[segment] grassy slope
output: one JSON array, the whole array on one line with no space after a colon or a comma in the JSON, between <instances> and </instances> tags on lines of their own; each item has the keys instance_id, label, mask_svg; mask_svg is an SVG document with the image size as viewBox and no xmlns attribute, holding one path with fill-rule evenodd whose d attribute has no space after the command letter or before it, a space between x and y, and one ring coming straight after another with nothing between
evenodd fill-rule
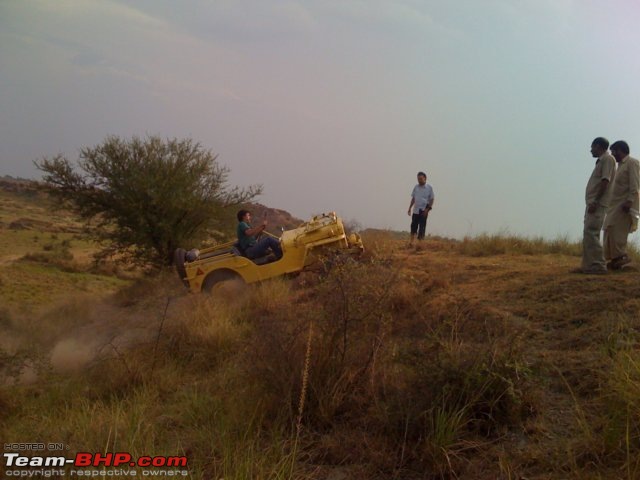
<instances>
[{"instance_id":1,"label":"grassy slope","mask_svg":"<svg viewBox=\"0 0 640 480\"><path fill-rule=\"evenodd\" d=\"M172 275L132 286L113 296L88 302L74 297L80 287L90 292L113 291L119 282L111 278L61 270L55 266L13 260L5 248L0 269L4 300L17 309L0 323L4 340L12 339L15 355L4 362L25 366L16 386L11 374L0 392L0 437L5 441L43 440L68 442L73 451L130 451L135 455L188 455L192 478L440 478L639 478L640 362L635 348L640 330L640 274L634 271L601 276L583 276L567 273L580 262L574 245L488 236L459 242L432 239L416 250L405 249L403 242L374 231L366 240L370 254L359 264L340 267L325 280L309 274L293 280L270 282L242 293L230 291L225 300L186 294ZM13 252L28 253L53 232L11 232L2 227L0 240L23 234ZM19 303L41 313L26 318L17 308ZM39 217L37 206L30 203L29 217ZM56 308L39 308L56 297ZM73 299L59 300L69 291Z\"/></svg>"},{"instance_id":2,"label":"grassy slope","mask_svg":"<svg viewBox=\"0 0 640 480\"><path fill-rule=\"evenodd\" d=\"M20 182L4 182L0 189L0 287L0 305L11 310L32 310L73 294L111 292L127 283L112 276L90 273L90 255L96 250L96 246L80 234L82 227L70 212L56 208L52 200L28 183ZM33 260L24 259L27 255L35 256Z\"/></svg>"}]
</instances>

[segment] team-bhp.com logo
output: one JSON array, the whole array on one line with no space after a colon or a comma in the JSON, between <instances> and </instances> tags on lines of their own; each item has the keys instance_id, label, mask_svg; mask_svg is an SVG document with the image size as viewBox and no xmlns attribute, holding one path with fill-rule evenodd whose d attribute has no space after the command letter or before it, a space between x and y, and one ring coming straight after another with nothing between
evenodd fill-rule
<instances>
[{"instance_id":1,"label":"team-bhp.com logo","mask_svg":"<svg viewBox=\"0 0 640 480\"><path fill-rule=\"evenodd\" d=\"M187 458L183 456L143 456L135 458L130 454L125 452L107 453L95 453L81 452L76 454L74 458L67 458L63 456L24 456L19 453L3 453L7 476L14 476L18 477L42 475L51 469L62 469L55 473L64 475L63 470L71 476L111 476L115 474L119 476L134 476L138 474L132 467L141 467L145 469L140 472L143 476L153 476L165 474L167 468L174 469L172 476L189 474L186 470L174 470L187 468ZM32 470L39 468L43 471ZM94 470L98 467L102 470ZM153 470L160 468L164 470ZM111 468L107 472L106 468Z\"/></svg>"}]
</instances>

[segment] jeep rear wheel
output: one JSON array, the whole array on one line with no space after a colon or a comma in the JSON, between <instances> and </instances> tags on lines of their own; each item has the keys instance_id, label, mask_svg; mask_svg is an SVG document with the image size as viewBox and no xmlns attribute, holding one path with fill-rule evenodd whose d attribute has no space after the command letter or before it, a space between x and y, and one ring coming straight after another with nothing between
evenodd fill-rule
<instances>
[{"instance_id":1,"label":"jeep rear wheel","mask_svg":"<svg viewBox=\"0 0 640 480\"><path fill-rule=\"evenodd\" d=\"M210 273L205 279L202 285L202 292L217 295L219 291L221 295L223 294L221 290L225 290L224 295L232 295L238 292L233 291L240 289L246 285L241 276L236 273L229 270L218 270Z\"/></svg>"}]
</instances>

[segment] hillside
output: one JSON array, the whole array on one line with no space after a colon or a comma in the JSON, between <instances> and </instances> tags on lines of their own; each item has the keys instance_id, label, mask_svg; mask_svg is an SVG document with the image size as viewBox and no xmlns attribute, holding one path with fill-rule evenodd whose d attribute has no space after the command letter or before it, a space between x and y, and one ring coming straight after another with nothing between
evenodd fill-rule
<instances>
[{"instance_id":1,"label":"hillside","mask_svg":"<svg viewBox=\"0 0 640 480\"><path fill-rule=\"evenodd\" d=\"M36 310L52 301L83 293L99 294L112 292L126 284L125 280L114 275L114 269L108 273L92 265L91 255L98 248L82 234L83 226L71 212L57 208L54 202L31 181L1 177L0 182L0 287L0 309L6 311L15 309L24 312Z\"/></svg>"},{"instance_id":2,"label":"hillside","mask_svg":"<svg viewBox=\"0 0 640 480\"><path fill-rule=\"evenodd\" d=\"M568 242L486 235L461 241L431 238L412 250L393 233L371 230L363 234L367 252L357 261L343 261L324 274L308 273L240 290L234 285L217 297L188 294L173 272L138 280L67 269L40 256L10 258L30 251L59 252L55 245L69 239L68 251L92 247L64 230L75 225L64 213L44 215L42 201L4 192L1 238L22 232L10 242L15 253L4 251L0 272L5 302L0 321L0 377L0 434L5 443L38 439L69 444L70 455L78 451L129 452L135 455L186 455L190 478L417 479L421 478L520 479L640 478L640 272L617 272L603 277L569 274L579 261L579 246ZM20 275L32 298L20 293L18 301L4 292ZM30 229L10 230L16 217L32 220ZM29 276L29 268L55 275L53 283L40 282L41 274ZM68 275L90 275L76 284Z\"/></svg>"},{"instance_id":3,"label":"hillside","mask_svg":"<svg viewBox=\"0 0 640 480\"><path fill-rule=\"evenodd\" d=\"M266 217L268 224L267 231L275 235L280 235L282 227L286 230L295 228L300 225L304 221L293 216L288 212L284 210L268 207L259 203L252 203L247 206L247 209L251 211L255 223L256 223Z\"/></svg>"},{"instance_id":4,"label":"hillside","mask_svg":"<svg viewBox=\"0 0 640 480\"><path fill-rule=\"evenodd\" d=\"M15 259L21 252L32 250L27 242L21 240L31 232L47 234L75 234L77 238L82 233L83 225L70 211L59 208L55 202L44 192L38 182L26 179L18 179L5 176L0 178L0 229L4 230L0 238L5 243L0 245L0 263L11 258ZM279 234L282 228L289 229L297 227L303 220L295 217L285 210L268 207L259 203L251 203L243 207L251 210L256 221L266 218L268 222L268 232L275 234ZM22 231L22 236L16 234L14 238L7 235L8 231L17 232ZM229 230L234 231L233 224Z\"/></svg>"}]
</instances>

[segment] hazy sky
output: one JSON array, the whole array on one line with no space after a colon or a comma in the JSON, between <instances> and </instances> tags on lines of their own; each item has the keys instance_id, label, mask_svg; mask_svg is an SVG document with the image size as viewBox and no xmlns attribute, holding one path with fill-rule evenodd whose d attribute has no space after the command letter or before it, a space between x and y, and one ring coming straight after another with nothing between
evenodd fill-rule
<instances>
[{"instance_id":1,"label":"hazy sky","mask_svg":"<svg viewBox=\"0 0 640 480\"><path fill-rule=\"evenodd\" d=\"M331 209L368 227L408 229L407 206L417 170L426 170L436 195L436 206L429 219L428 232L451 236L501 231L550 237L565 234L577 239L581 234L585 184L594 164L588 149L594 136L628 140L633 155L640 156L640 2L633 0L298 0L137 0L0 0L0 174L38 178L32 160L61 153L76 160L79 148L99 144L107 135L190 137L212 150L231 170L232 184L263 183L266 192L258 201L303 217Z\"/></svg>"}]
</instances>

